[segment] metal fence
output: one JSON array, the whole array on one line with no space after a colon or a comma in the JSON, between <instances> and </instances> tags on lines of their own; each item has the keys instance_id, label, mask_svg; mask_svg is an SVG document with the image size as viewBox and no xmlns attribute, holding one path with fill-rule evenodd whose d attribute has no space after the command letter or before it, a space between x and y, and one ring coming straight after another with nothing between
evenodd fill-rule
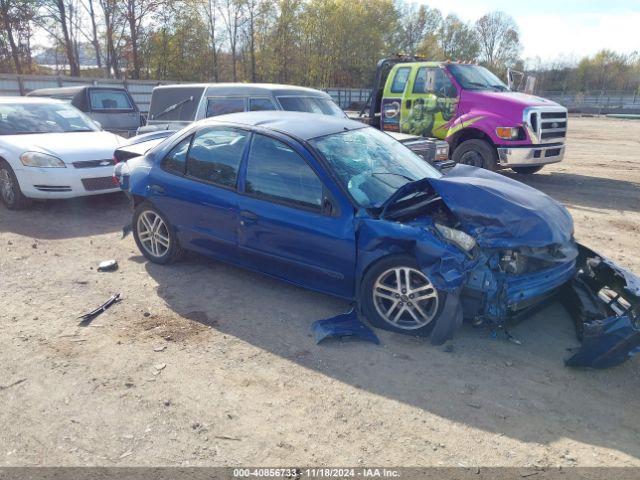
<instances>
[{"instance_id":1,"label":"metal fence","mask_svg":"<svg viewBox=\"0 0 640 480\"><path fill-rule=\"evenodd\" d=\"M611 90L603 90L599 91L591 91L575 93L570 93L558 91L548 91L536 92L539 96L550 99L568 108L571 112L594 113L600 114L613 113L632 113L636 114L640 113L640 92L619 91Z\"/></svg>"},{"instance_id":2,"label":"metal fence","mask_svg":"<svg viewBox=\"0 0 640 480\"><path fill-rule=\"evenodd\" d=\"M5 74L0 74L0 96L5 95L17 96L25 94L34 89L86 85L125 87L130 93L142 113L148 112L152 91L155 86L163 84L180 83L176 82L141 80L125 80L86 78L59 76L40 76ZM605 90L579 93L571 93L556 91L546 91L536 92L537 95L553 100L568 108L570 112L597 113L640 113L640 92L610 91ZM354 110L362 107L369 97L370 89L330 88L324 90L332 97L341 108Z\"/></svg>"},{"instance_id":3,"label":"metal fence","mask_svg":"<svg viewBox=\"0 0 640 480\"><path fill-rule=\"evenodd\" d=\"M168 83L178 83L176 82L142 81L133 80L101 79L60 76L43 76L0 74L0 96L18 96L23 95L35 89L65 87L88 85L114 87L123 87L127 89L138 106L141 112L145 113L148 112L152 91L155 86Z\"/></svg>"}]
</instances>

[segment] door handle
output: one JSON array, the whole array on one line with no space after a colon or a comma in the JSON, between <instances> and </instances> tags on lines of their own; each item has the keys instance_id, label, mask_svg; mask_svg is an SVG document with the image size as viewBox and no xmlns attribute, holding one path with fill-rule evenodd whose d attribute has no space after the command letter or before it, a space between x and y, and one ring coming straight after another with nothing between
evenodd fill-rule
<instances>
[{"instance_id":1,"label":"door handle","mask_svg":"<svg viewBox=\"0 0 640 480\"><path fill-rule=\"evenodd\" d=\"M154 184L148 187L154 193L160 195L164 195L165 193L165 191L163 187L159 185Z\"/></svg>"},{"instance_id":2,"label":"door handle","mask_svg":"<svg viewBox=\"0 0 640 480\"><path fill-rule=\"evenodd\" d=\"M412 101L409 99L410 100L406 100L405 104L407 109L411 108Z\"/></svg>"},{"instance_id":3,"label":"door handle","mask_svg":"<svg viewBox=\"0 0 640 480\"><path fill-rule=\"evenodd\" d=\"M258 216L254 213L250 211L244 210L240 212L240 216L244 219L249 220L257 220L258 218Z\"/></svg>"}]
</instances>

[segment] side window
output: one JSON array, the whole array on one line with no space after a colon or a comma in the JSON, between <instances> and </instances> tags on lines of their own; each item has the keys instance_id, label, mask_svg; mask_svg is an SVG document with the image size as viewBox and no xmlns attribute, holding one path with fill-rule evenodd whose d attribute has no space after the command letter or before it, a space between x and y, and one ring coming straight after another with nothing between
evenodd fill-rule
<instances>
[{"instance_id":1,"label":"side window","mask_svg":"<svg viewBox=\"0 0 640 480\"><path fill-rule=\"evenodd\" d=\"M391 93L403 93L410 74L411 68L409 67L401 67L396 71L391 87Z\"/></svg>"},{"instance_id":2,"label":"side window","mask_svg":"<svg viewBox=\"0 0 640 480\"><path fill-rule=\"evenodd\" d=\"M306 161L285 144L277 140L257 134L254 134L248 159L245 188L246 192L264 198L284 201L308 208L321 209L323 190L323 185Z\"/></svg>"},{"instance_id":3,"label":"side window","mask_svg":"<svg viewBox=\"0 0 640 480\"><path fill-rule=\"evenodd\" d=\"M161 162L161 168L170 172L182 175L184 174L187 154L192 137L191 135L177 144L167 155Z\"/></svg>"},{"instance_id":4,"label":"side window","mask_svg":"<svg viewBox=\"0 0 640 480\"><path fill-rule=\"evenodd\" d=\"M275 110L277 109L272 100L268 98L250 98L250 106L249 111L256 111Z\"/></svg>"},{"instance_id":5,"label":"side window","mask_svg":"<svg viewBox=\"0 0 640 480\"><path fill-rule=\"evenodd\" d=\"M419 67L414 83L413 87L412 92L418 94L425 94L426 90L427 71L426 67Z\"/></svg>"},{"instance_id":6,"label":"side window","mask_svg":"<svg viewBox=\"0 0 640 480\"><path fill-rule=\"evenodd\" d=\"M245 98L241 97L229 98L220 97L218 98L208 98L207 104L206 117L209 117L245 111Z\"/></svg>"},{"instance_id":7,"label":"side window","mask_svg":"<svg viewBox=\"0 0 640 480\"><path fill-rule=\"evenodd\" d=\"M436 93L440 96L449 97L457 97L457 92L451 80L442 68L437 68L435 74L435 84L434 88Z\"/></svg>"},{"instance_id":8,"label":"side window","mask_svg":"<svg viewBox=\"0 0 640 480\"><path fill-rule=\"evenodd\" d=\"M240 164L245 143L249 132L227 128L218 128L214 127L201 130L194 137L187 159L187 175L205 181L228 187L235 187L239 165Z\"/></svg>"}]
</instances>

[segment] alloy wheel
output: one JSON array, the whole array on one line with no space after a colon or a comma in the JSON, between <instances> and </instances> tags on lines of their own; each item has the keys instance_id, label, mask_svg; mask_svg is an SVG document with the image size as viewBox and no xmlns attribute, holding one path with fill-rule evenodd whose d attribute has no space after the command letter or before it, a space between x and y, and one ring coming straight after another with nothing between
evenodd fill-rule
<instances>
[{"instance_id":1,"label":"alloy wheel","mask_svg":"<svg viewBox=\"0 0 640 480\"><path fill-rule=\"evenodd\" d=\"M373 298L376 311L386 322L395 327L407 330L414 330L426 326L435 318L438 311L439 296L437 291L429 279L419 270L408 267L396 267L384 271L377 279L373 288Z\"/></svg>"},{"instance_id":2,"label":"alloy wheel","mask_svg":"<svg viewBox=\"0 0 640 480\"><path fill-rule=\"evenodd\" d=\"M163 257L169 251L170 245L170 237L167 225L157 213L147 209L138 216L137 225L137 233L141 244L147 253L155 257Z\"/></svg>"},{"instance_id":3,"label":"alloy wheel","mask_svg":"<svg viewBox=\"0 0 640 480\"><path fill-rule=\"evenodd\" d=\"M4 202L9 205L13 204L15 200L15 191L12 178L9 172L6 168L0 168L0 194Z\"/></svg>"}]
</instances>

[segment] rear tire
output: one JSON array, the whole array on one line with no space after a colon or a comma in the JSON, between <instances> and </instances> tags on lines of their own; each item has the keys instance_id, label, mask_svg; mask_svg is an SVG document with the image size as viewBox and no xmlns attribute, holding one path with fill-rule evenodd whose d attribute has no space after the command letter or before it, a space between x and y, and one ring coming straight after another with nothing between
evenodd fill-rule
<instances>
[{"instance_id":1,"label":"rear tire","mask_svg":"<svg viewBox=\"0 0 640 480\"><path fill-rule=\"evenodd\" d=\"M9 210L19 210L28 207L31 203L30 199L23 195L17 178L11 166L4 160L0 159L0 198Z\"/></svg>"},{"instance_id":2,"label":"rear tire","mask_svg":"<svg viewBox=\"0 0 640 480\"><path fill-rule=\"evenodd\" d=\"M361 310L372 325L387 330L411 335L428 336L436 323L443 309L446 298L446 293L437 290L428 278L420 269L416 261L412 256L404 255L391 255L380 260L369 268L363 279L360 294L360 300Z\"/></svg>"},{"instance_id":3,"label":"rear tire","mask_svg":"<svg viewBox=\"0 0 640 480\"><path fill-rule=\"evenodd\" d=\"M456 147L453 153L452 159L457 163L464 164L495 171L497 167L497 151L491 144L484 140L476 139L471 139L463 142Z\"/></svg>"},{"instance_id":4,"label":"rear tire","mask_svg":"<svg viewBox=\"0 0 640 480\"><path fill-rule=\"evenodd\" d=\"M144 256L153 263L162 264L168 264L177 260L182 257L183 251L179 244L175 231L164 215L157 210L150 202L143 202L134 211L132 226L133 234L136 243L139 249Z\"/></svg>"},{"instance_id":5,"label":"rear tire","mask_svg":"<svg viewBox=\"0 0 640 480\"><path fill-rule=\"evenodd\" d=\"M512 170L519 174L530 175L530 174L534 174L541 170L544 166L526 166L524 167L511 167Z\"/></svg>"}]
</instances>

